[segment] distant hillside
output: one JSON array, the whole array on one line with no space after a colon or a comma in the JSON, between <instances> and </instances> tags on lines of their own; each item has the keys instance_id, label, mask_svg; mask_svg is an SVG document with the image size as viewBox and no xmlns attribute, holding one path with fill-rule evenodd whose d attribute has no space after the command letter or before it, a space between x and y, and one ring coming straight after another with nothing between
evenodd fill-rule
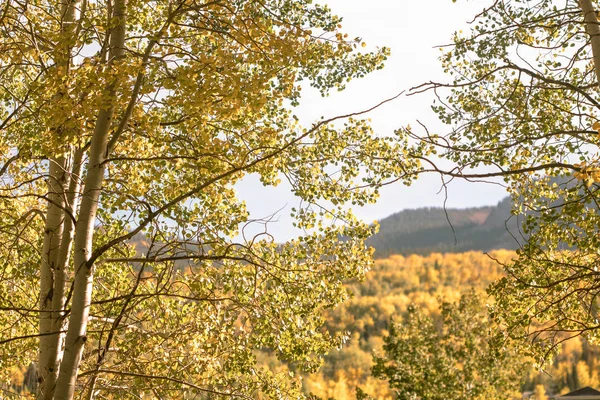
<instances>
[{"instance_id":1,"label":"distant hillside","mask_svg":"<svg viewBox=\"0 0 600 400\"><path fill-rule=\"evenodd\" d=\"M369 244L376 249L375 258L382 258L394 254L425 254L433 252L461 252L473 250L486 251L497 249L516 249L522 240L517 217L510 215L511 200L507 197L495 206L461 209L425 208L406 210L399 212L379 221L380 225L380 232L369 240Z\"/></svg>"},{"instance_id":2,"label":"distant hillside","mask_svg":"<svg viewBox=\"0 0 600 400\"><path fill-rule=\"evenodd\" d=\"M375 258L385 258L395 254L429 254L433 252L447 253L451 252L486 251L497 249L515 250L523 241L517 217L511 215L511 200L507 197L495 206L491 206L462 209L447 209L431 207L405 210L390 216L379 221L380 227L379 233L369 239L368 244L376 249ZM130 240L137 250L138 255L147 254L150 242L141 233ZM155 251L166 251L162 246L155 246ZM181 266L188 265L183 260L175 264ZM190 250L197 251L196 247Z\"/></svg>"}]
</instances>

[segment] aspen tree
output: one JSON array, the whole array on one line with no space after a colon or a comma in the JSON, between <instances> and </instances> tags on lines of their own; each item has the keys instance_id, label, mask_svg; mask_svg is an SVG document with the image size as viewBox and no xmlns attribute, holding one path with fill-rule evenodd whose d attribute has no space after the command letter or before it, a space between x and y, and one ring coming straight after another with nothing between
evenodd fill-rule
<instances>
[{"instance_id":1,"label":"aspen tree","mask_svg":"<svg viewBox=\"0 0 600 400\"><path fill-rule=\"evenodd\" d=\"M0 377L12 365L25 366L37 358L39 374L38 399L176 397L302 398L299 381L288 373L272 373L256 364L256 350L272 351L283 364L304 371L315 371L325 353L343 344L344 333L326 331L321 313L345 300L344 280L362 276L371 264L369 249L363 243L374 228L357 220L344 204L360 205L376 200L378 186L389 178L408 175L419 167L417 160L390 161L407 146L403 140L376 136L358 112L322 120L303 128L293 113L303 87L311 85L326 95L331 90L342 90L348 81L381 68L389 50L364 51L362 39L344 36L340 20L328 8L305 0L242 1L238 0L7 0L0 4L0 305ZM235 184L250 173L259 176L263 184L275 186L284 178L302 202L292 213L302 236L280 244L267 233L247 238L239 230L251 221L244 203L236 197Z\"/></svg>"}]
</instances>

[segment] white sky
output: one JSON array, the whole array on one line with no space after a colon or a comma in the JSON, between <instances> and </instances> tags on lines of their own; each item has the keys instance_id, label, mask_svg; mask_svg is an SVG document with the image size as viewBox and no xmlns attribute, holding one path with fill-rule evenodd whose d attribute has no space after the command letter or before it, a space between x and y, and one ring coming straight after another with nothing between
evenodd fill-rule
<instances>
[{"instance_id":1,"label":"white sky","mask_svg":"<svg viewBox=\"0 0 600 400\"><path fill-rule=\"evenodd\" d=\"M404 0L319 0L330 6L334 13L343 17L343 30L351 37L361 36L367 44L367 49L377 46L391 47L392 54L383 70L375 72L362 79L350 82L346 90L322 99L318 94L305 91L301 106L295 112L306 127L322 116L328 117L366 109L404 90L430 80L445 80L438 59L440 52L435 46L449 43L452 33L459 30L469 30L467 22L485 7L489 5L489 1L443 0L414 1ZM289 215L291 208L300 204L283 184L276 188L266 188L250 176L237 186L240 198L246 201L252 218L265 218L277 212L275 220L268 224L268 230L279 243L300 233L293 229ZM428 206L442 206L445 194L440 191L440 179L437 175L421 176L410 188L397 183L383 188L378 203L354 210L360 218L370 222L408 208L416 208ZM417 119L431 127L441 127L430 108L432 97L424 95L419 97L401 98L380 108L369 115L375 132L380 135L390 135L395 129L408 124L415 126ZM507 195L501 186L489 184L475 184L456 180L449 187L447 206L461 208L495 204ZM246 233L255 233L263 229L257 226Z\"/></svg>"}]
</instances>

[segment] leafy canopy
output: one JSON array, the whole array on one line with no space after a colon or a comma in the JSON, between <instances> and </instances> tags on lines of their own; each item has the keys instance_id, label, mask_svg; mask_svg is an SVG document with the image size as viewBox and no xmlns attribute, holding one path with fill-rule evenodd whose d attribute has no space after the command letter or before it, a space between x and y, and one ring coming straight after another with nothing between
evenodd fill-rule
<instances>
[{"instance_id":1,"label":"leafy canopy","mask_svg":"<svg viewBox=\"0 0 600 400\"><path fill-rule=\"evenodd\" d=\"M485 307L473 290L461 296L458 303L439 302L441 317L438 323L426 311L417 307L410 307L405 322L391 322L388 336L384 338L384 356L374 356L373 376L387 380L399 400L486 399L508 399L518 392L525 364L523 358L517 355L513 346L506 346L503 339L498 336L499 331L489 318Z\"/></svg>"},{"instance_id":2,"label":"leafy canopy","mask_svg":"<svg viewBox=\"0 0 600 400\"><path fill-rule=\"evenodd\" d=\"M454 163L455 167L444 171L428 161L425 169L440 172L445 176L484 179L501 176L514 200L514 218L523 223L522 231L513 233L520 248L517 259L506 265L507 275L491 291L498 300L497 315L507 325L512 336L529 339L538 355L543 357L566 337L558 332L567 332L567 337L583 334L594 340L599 337L597 283L600 214L599 209L600 156L598 152L600 109L598 90L598 24L593 2L589 0L559 2L544 0L533 3L521 0L501 1L491 2L472 22L470 32L456 32L452 45L446 48L441 57L444 69L450 76L450 82L427 84L415 90L435 90L439 97L433 108L444 122L452 127L447 135L422 134L412 130L408 133L418 139L422 149L438 153Z\"/></svg>"},{"instance_id":3,"label":"leafy canopy","mask_svg":"<svg viewBox=\"0 0 600 400\"><path fill-rule=\"evenodd\" d=\"M281 362L304 371L315 371L325 353L341 345L345 335L323 329L322 311L340 304L347 296L343 280L362 276L372 263L363 241L374 229L356 220L344 204L362 205L377 198L377 186L390 177L405 176L418 162L396 159L406 145L402 140L376 137L358 113L301 126L289 107L300 103L301 88L311 85L325 94L383 66L388 49L363 52L360 39L348 39L341 29L341 19L311 0L158 0L6 1L0 7L0 304L0 377L7 382L10 365L24 366L40 357L40 398L71 398L76 395L122 398L189 396L260 398L302 398L298 382L287 373L275 374L257 366L255 350L271 350ZM239 227L250 221L244 202L236 198L235 184L248 174L257 174L266 186L286 179L302 203L292 214L305 234L281 245L266 233L253 238L238 239Z\"/></svg>"}]
</instances>

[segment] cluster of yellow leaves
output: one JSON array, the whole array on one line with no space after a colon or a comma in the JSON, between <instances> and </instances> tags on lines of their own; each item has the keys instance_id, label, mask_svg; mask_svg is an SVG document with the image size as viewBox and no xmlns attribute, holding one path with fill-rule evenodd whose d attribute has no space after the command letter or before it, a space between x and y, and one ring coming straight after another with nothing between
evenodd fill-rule
<instances>
[{"instance_id":1,"label":"cluster of yellow leaves","mask_svg":"<svg viewBox=\"0 0 600 400\"><path fill-rule=\"evenodd\" d=\"M598 163L599 159L595 159L590 161L582 161L581 163L577 163L573 165L578 170L573 174L575 178L584 182L589 188L593 183L600 182L600 166ZM592 129L596 131L600 134L600 121L597 121L592 124Z\"/></svg>"},{"instance_id":2,"label":"cluster of yellow leaves","mask_svg":"<svg viewBox=\"0 0 600 400\"><path fill-rule=\"evenodd\" d=\"M391 317L401 320L411 305L419 306L438 319L440 311L438 298L455 303L460 297L461 292L470 288L484 289L486 285L502 276L502 268L494 259L505 263L515 256L513 251L496 250L490 253L491 258L481 253L471 252L456 254L445 254L435 253L425 256L415 254L407 256L393 255L388 258L376 260L373 268L367 275L363 282L355 281L346 286L355 295L339 308L328 312L327 325L337 330L352 332L351 340L339 351L333 352L325 358L325 364L318 373L305 376L303 383L305 390L324 398L332 397L341 400L356 398L353 390L345 389L359 387L379 400L393 397L387 383L374 379L371 375L372 358L373 352L382 353L383 337L388 334L388 324Z\"/></svg>"},{"instance_id":3,"label":"cluster of yellow leaves","mask_svg":"<svg viewBox=\"0 0 600 400\"><path fill-rule=\"evenodd\" d=\"M600 166L594 163L589 164L585 161L574 164L574 167L579 169L573 174L576 179L583 181L588 187L596 182L600 182Z\"/></svg>"}]
</instances>

